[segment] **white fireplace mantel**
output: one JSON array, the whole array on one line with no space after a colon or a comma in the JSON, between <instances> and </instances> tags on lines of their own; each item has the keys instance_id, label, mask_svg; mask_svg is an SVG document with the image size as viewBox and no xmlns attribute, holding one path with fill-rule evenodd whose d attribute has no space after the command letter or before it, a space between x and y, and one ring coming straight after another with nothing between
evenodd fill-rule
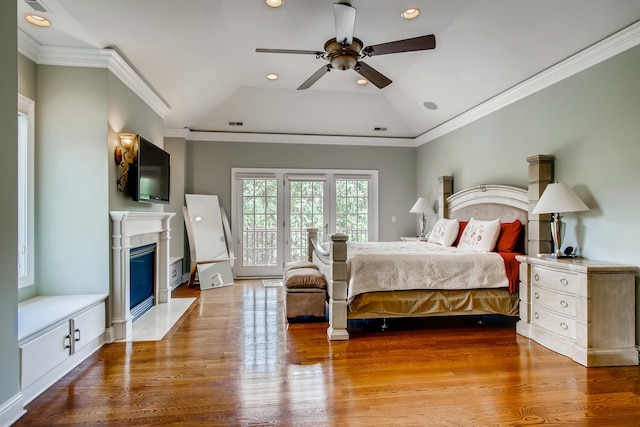
<instances>
[{"instance_id":1,"label":"white fireplace mantel","mask_svg":"<svg viewBox=\"0 0 640 427\"><path fill-rule=\"evenodd\" d=\"M154 243L156 244L156 264L154 289L156 305L169 302L171 295L169 268L170 219L176 214L172 213L148 212L111 211L110 215L112 223L112 274L113 278L111 291L112 319L115 340L124 339L132 335L133 322L130 310L130 249Z\"/></svg>"}]
</instances>

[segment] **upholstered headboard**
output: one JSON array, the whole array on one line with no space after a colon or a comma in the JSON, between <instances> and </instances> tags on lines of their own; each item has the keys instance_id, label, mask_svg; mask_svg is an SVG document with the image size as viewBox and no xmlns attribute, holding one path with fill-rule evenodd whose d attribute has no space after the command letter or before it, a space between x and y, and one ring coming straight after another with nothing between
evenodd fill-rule
<instances>
[{"instance_id":1,"label":"upholstered headboard","mask_svg":"<svg viewBox=\"0 0 640 427\"><path fill-rule=\"evenodd\" d=\"M479 185L449 195L441 194L441 198L444 202L440 209L439 216L445 216L463 221L467 221L472 218L483 220L492 220L498 218L502 222L511 222L517 219L524 225L524 243L528 238L528 213L529 201L528 190L504 185Z\"/></svg>"}]
</instances>

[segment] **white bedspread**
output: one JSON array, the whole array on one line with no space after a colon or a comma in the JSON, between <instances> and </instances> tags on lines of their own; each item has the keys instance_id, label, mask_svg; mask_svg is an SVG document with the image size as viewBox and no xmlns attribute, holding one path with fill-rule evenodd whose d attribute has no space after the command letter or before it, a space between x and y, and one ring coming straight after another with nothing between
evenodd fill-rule
<instances>
[{"instance_id":1,"label":"white bedspread","mask_svg":"<svg viewBox=\"0 0 640 427\"><path fill-rule=\"evenodd\" d=\"M359 243L348 243L348 264L350 272L348 295L349 302L357 295L368 292L418 289L442 289L447 290L509 287L503 259L499 254L471 252L424 242L381 242Z\"/></svg>"}]
</instances>

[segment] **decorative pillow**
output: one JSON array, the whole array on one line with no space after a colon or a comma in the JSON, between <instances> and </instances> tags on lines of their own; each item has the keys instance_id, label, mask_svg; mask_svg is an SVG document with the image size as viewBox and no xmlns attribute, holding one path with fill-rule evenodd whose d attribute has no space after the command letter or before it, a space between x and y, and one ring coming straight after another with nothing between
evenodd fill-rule
<instances>
[{"instance_id":1,"label":"decorative pillow","mask_svg":"<svg viewBox=\"0 0 640 427\"><path fill-rule=\"evenodd\" d=\"M500 223L500 231L496 245L495 251L500 252L515 252L519 242L523 227L520 220L516 219L515 221L508 223Z\"/></svg>"},{"instance_id":2,"label":"decorative pillow","mask_svg":"<svg viewBox=\"0 0 640 427\"><path fill-rule=\"evenodd\" d=\"M491 221L482 221L471 218L465 229L457 248L480 252L489 252L494 249L500 230L500 223L498 219Z\"/></svg>"},{"instance_id":3,"label":"decorative pillow","mask_svg":"<svg viewBox=\"0 0 640 427\"><path fill-rule=\"evenodd\" d=\"M284 273L285 273L290 270L300 268L312 268L317 269L317 267L313 262L309 261L293 261L286 263L284 267Z\"/></svg>"},{"instance_id":4,"label":"decorative pillow","mask_svg":"<svg viewBox=\"0 0 640 427\"><path fill-rule=\"evenodd\" d=\"M456 239L453 244L453 246L458 246L461 238L468 223L468 221L459 221L459 228L458 235Z\"/></svg>"},{"instance_id":5,"label":"decorative pillow","mask_svg":"<svg viewBox=\"0 0 640 427\"><path fill-rule=\"evenodd\" d=\"M440 218L434 226L427 242L439 244L443 246L451 246L457 237L459 228L459 223L457 219L452 219Z\"/></svg>"},{"instance_id":6,"label":"decorative pillow","mask_svg":"<svg viewBox=\"0 0 640 427\"><path fill-rule=\"evenodd\" d=\"M286 272L284 276L284 285L288 288L326 288L326 282L324 276L317 269L311 268L295 268Z\"/></svg>"}]
</instances>

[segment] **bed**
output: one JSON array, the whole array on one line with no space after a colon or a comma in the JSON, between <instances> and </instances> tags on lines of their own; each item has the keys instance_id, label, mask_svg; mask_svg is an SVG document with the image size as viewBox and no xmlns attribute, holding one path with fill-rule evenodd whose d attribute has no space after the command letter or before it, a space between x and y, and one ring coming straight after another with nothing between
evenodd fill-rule
<instances>
[{"instance_id":1,"label":"bed","mask_svg":"<svg viewBox=\"0 0 640 427\"><path fill-rule=\"evenodd\" d=\"M348 340L347 320L351 319L495 314L517 317L519 308L518 283L518 265L514 255L527 252L528 216L529 197L528 190L505 185L482 185L466 189L452 194L452 177L439 177L438 220L434 232L443 224L457 223L461 229L472 224L477 230L478 224L493 226L496 221L502 231L514 224L519 224L518 241L513 243L509 252L488 252L469 250L469 233L465 238L466 250L421 241L401 242L347 243L348 235L332 234L331 241L323 244L318 241L317 229L309 229L308 256L323 274L328 284L329 318L328 337L332 340ZM456 240L465 233L456 229ZM464 242L455 243L462 247Z\"/></svg>"}]
</instances>

